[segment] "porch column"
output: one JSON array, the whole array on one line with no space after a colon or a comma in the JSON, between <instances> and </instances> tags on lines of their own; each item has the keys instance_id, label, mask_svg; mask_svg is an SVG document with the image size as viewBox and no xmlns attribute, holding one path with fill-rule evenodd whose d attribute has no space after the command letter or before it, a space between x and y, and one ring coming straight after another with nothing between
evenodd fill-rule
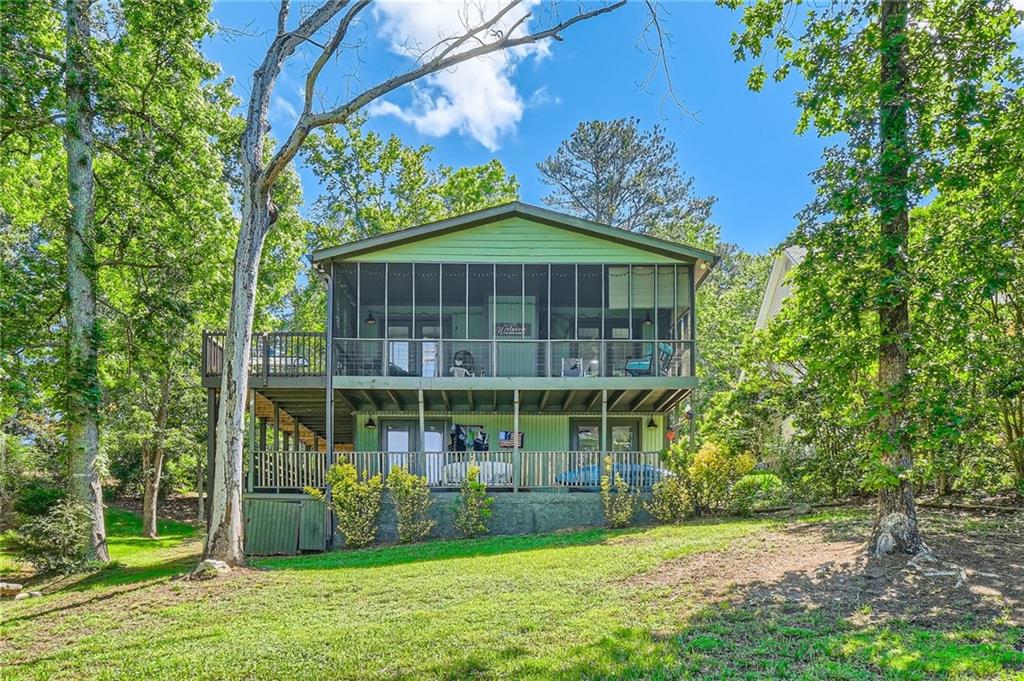
<instances>
[{"instance_id":1,"label":"porch column","mask_svg":"<svg viewBox=\"0 0 1024 681\"><path fill-rule=\"evenodd\" d=\"M206 490L212 490L214 482L216 445L217 409L217 399L216 390L212 388L207 390L207 441ZM211 495L207 494L206 498L203 497L204 490L203 485L199 486L200 504L203 508L202 515L204 520L210 518L210 511Z\"/></svg>"},{"instance_id":2,"label":"porch column","mask_svg":"<svg viewBox=\"0 0 1024 681\"><path fill-rule=\"evenodd\" d=\"M521 477L521 457L519 449L519 432L520 428L519 419L520 393L519 389L514 389L513 450L513 464L512 468L513 480L513 493L518 492L519 485Z\"/></svg>"},{"instance_id":3,"label":"porch column","mask_svg":"<svg viewBox=\"0 0 1024 681\"><path fill-rule=\"evenodd\" d=\"M420 451L425 451L424 441L425 433L425 416L424 393L422 389L417 389L418 405L419 431L417 439ZM426 458L424 454L423 459L423 465L424 473L426 473Z\"/></svg>"},{"instance_id":4,"label":"porch column","mask_svg":"<svg viewBox=\"0 0 1024 681\"><path fill-rule=\"evenodd\" d=\"M302 446L301 437L301 425L296 417L293 416L294 438L294 450L301 451Z\"/></svg>"},{"instance_id":5,"label":"porch column","mask_svg":"<svg viewBox=\"0 0 1024 681\"><path fill-rule=\"evenodd\" d=\"M255 396L255 390L249 390L249 401L250 426L249 439L248 465L247 476L247 486L246 491L251 492L253 488L254 474L254 455L256 444L256 419L257 421L255 406L256 401Z\"/></svg>"},{"instance_id":6,"label":"porch column","mask_svg":"<svg viewBox=\"0 0 1024 681\"><path fill-rule=\"evenodd\" d=\"M259 417L259 449L262 451L267 451L267 441L268 443L267 433L268 419L264 417Z\"/></svg>"},{"instance_id":7,"label":"porch column","mask_svg":"<svg viewBox=\"0 0 1024 681\"><path fill-rule=\"evenodd\" d=\"M605 458L607 457L608 447L608 431L607 402L607 389L602 389L602 411L600 432L601 442L601 452L599 464L599 473L603 472ZM614 482L613 467L612 471L608 471L607 474L612 476Z\"/></svg>"},{"instance_id":8,"label":"porch column","mask_svg":"<svg viewBox=\"0 0 1024 681\"><path fill-rule=\"evenodd\" d=\"M280 413L280 409L279 404L275 401L274 406L273 445L274 452L280 451L280 436L281 432Z\"/></svg>"}]
</instances>

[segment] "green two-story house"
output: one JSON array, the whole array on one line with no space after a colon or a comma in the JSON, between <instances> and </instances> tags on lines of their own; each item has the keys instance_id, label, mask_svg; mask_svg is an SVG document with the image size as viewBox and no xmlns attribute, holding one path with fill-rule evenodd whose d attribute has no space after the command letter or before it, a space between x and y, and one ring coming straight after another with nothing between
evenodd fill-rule
<instances>
[{"instance_id":1,"label":"green two-story house","mask_svg":"<svg viewBox=\"0 0 1024 681\"><path fill-rule=\"evenodd\" d=\"M369 475L404 466L424 476L439 495L458 487L473 463L496 497L494 522L498 531L532 531L600 519L596 489L607 459L630 484L644 490L665 475L659 454L686 424L681 406L695 387L695 292L717 258L711 253L520 203L514 203L317 251L312 259L327 288L326 333L263 333L253 339L250 385L251 429L247 454L247 548L254 553L323 549L329 541L324 507L302 494L303 487L322 487L326 470L334 462L347 460ZM208 389L211 441L221 362L221 335L208 332L204 345L204 384Z\"/></svg>"}]
</instances>

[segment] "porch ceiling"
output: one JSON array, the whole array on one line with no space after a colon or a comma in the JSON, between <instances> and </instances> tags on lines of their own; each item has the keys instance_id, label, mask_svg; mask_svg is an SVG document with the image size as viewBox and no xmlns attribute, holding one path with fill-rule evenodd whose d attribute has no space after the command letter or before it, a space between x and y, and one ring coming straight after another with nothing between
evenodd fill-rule
<instances>
[{"instance_id":1,"label":"porch ceiling","mask_svg":"<svg viewBox=\"0 0 1024 681\"><path fill-rule=\"evenodd\" d=\"M425 411L436 411L476 412L512 411L514 406L514 391L509 389L479 390L435 390L423 390ZM601 389L548 390L520 389L520 413L541 413L586 412L601 413ZM608 390L608 412L616 414L668 411L687 397L689 390L678 388L633 390L625 389ZM418 411L418 391L406 389L362 389L340 388L335 391L340 398L357 411Z\"/></svg>"}]
</instances>

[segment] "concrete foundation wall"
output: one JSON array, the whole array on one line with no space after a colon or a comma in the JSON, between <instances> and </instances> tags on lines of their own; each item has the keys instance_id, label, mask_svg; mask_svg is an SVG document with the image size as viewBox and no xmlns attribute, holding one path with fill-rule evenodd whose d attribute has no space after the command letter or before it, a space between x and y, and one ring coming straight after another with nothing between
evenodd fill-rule
<instances>
[{"instance_id":1,"label":"concrete foundation wall","mask_svg":"<svg viewBox=\"0 0 1024 681\"><path fill-rule=\"evenodd\" d=\"M542 533L571 529L599 527L604 525L603 511L599 493L590 492L521 492L517 493L493 493L492 515L488 522L490 535L508 535ZM436 524L430 538L457 538L462 536L454 526L455 507L459 493L435 493L430 513ZM378 541L393 542L398 540L396 518L390 495L385 492L379 518ZM641 494L633 524L646 524L654 521L642 505L651 498L649 494ZM334 547L340 546L344 543L340 536L335 536Z\"/></svg>"}]
</instances>

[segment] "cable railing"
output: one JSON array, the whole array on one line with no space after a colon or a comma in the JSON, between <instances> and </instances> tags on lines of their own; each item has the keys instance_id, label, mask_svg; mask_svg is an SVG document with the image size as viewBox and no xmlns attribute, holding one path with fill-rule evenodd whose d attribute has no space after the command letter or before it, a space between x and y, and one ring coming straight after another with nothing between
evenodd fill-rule
<instances>
[{"instance_id":1,"label":"cable railing","mask_svg":"<svg viewBox=\"0 0 1024 681\"><path fill-rule=\"evenodd\" d=\"M271 332L254 334L250 352L250 375L269 377L299 377L324 376L327 365L332 365L334 376L372 376L442 378L517 377L586 378L593 377L687 377L692 375L693 341L666 340L621 340L441 339L333 339L333 358L328 361L324 334L315 332ZM223 332L203 332L203 371L205 376L221 375L225 365Z\"/></svg>"},{"instance_id":2,"label":"cable railing","mask_svg":"<svg viewBox=\"0 0 1024 681\"><path fill-rule=\"evenodd\" d=\"M336 452L336 461L351 463L363 479L379 474L385 479L395 468L402 468L426 478L430 487L438 490L457 489L463 484L471 467L477 467L479 481L494 490L518 491L564 490L598 491L602 475L607 475L609 457L612 471L634 490L649 490L654 484L672 475L662 466L659 451L532 451L500 449L490 451L394 452L378 451ZM263 492L302 491L305 487L322 488L326 485L327 453L311 451L256 451L253 458L252 491Z\"/></svg>"},{"instance_id":3,"label":"cable railing","mask_svg":"<svg viewBox=\"0 0 1024 681\"><path fill-rule=\"evenodd\" d=\"M665 340L550 340L508 339L474 340L449 339L437 340L407 339L335 339L334 344L334 376L409 376L430 378L519 377L550 377L573 378L604 377L690 377L693 341Z\"/></svg>"}]
</instances>

